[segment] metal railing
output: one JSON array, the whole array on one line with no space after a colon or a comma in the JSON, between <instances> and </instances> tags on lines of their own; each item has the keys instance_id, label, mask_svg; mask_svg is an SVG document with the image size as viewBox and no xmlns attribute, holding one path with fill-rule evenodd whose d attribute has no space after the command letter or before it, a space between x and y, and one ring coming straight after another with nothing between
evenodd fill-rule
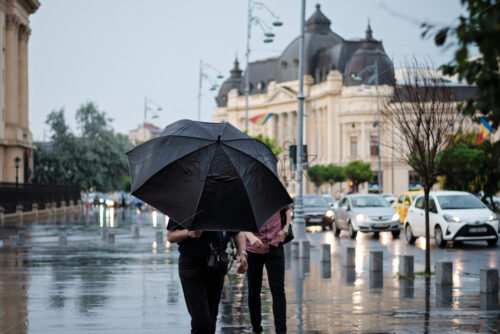
<instances>
[{"instance_id":1,"label":"metal railing","mask_svg":"<svg viewBox=\"0 0 500 334\"><path fill-rule=\"evenodd\" d=\"M77 185L52 185L30 184L20 184L12 183L0 182L0 207L3 207L5 213L12 213L16 211L16 205L22 205L24 211L31 211L35 202L38 206L38 209L45 209L47 203L56 203L56 207L60 207L63 201L67 206L71 200L75 203L80 199L80 187Z\"/></svg>"}]
</instances>

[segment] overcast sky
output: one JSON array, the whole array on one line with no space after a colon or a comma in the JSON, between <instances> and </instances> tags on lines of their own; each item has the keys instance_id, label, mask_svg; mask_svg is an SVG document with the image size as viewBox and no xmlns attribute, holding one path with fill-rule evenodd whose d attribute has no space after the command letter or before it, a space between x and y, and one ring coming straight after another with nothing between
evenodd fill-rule
<instances>
[{"instance_id":1,"label":"overcast sky","mask_svg":"<svg viewBox=\"0 0 500 334\"><path fill-rule=\"evenodd\" d=\"M142 123L144 115L144 96L151 98L163 107L159 118L153 122L162 128L170 122L184 118L196 118L200 58L216 67L227 77L236 54L244 68L248 0L41 0L41 8L31 17L30 58L30 127L35 140L48 139L50 133L45 121L47 114L54 109L65 108L67 122L76 131L74 116L76 109L85 101L93 101L113 119L112 124L116 131L125 133ZM407 56L428 57L437 65L451 60L452 50L444 51L435 47L431 40L422 40L419 24L425 22L447 25L454 21L462 11L458 0L324 0L320 1L307 1L306 18L313 13L318 2L326 16L332 21L332 30L347 39L363 37L369 17L375 39L382 39L386 52L398 66ZM273 44L262 44L262 33L258 26L252 27L251 60L277 56L299 33L301 0L261 0L280 17L285 25L274 29L276 36ZM209 82L203 81L202 120L210 122L216 93L209 91ZM268 23L273 20L264 10L254 12Z\"/></svg>"}]
</instances>

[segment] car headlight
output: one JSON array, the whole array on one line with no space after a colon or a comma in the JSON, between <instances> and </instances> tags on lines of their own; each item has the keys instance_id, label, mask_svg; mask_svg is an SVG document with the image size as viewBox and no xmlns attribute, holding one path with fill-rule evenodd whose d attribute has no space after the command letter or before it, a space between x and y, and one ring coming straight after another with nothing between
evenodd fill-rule
<instances>
[{"instance_id":1,"label":"car headlight","mask_svg":"<svg viewBox=\"0 0 500 334\"><path fill-rule=\"evenodd\" d=\"M495 214L494 214L490 216L488 220L490 221L497 220L498 220L498 216Z\"/></svg>"},{"instance_id":2,"label":"car headlight","mask_svg":"<svg viewBox=\"0 0 500 334\"><path fill-rule=\"evenodd\" d=\"M363 214L357 214L356 217L356 221L359 222L365 222L367 221L367 217Z\"/></svg>"},{"instance_id":3,"label":"car headlight","mask_svg":"<svg viewBox=\"0 0 500 334\"><path fill-rule=\"evenodd\" d=\"M446 214L444 214L443 217L447 222L453 222L457 223L461 222L461 219L459 217L453 216Z\"/></svg>"},{"instance_id":4,"label":"car headlight","mask_svg":"<svg viewBox=\"0 0 500 334\"><path fill-rule=\"evenodd\" d=\"M392 221L399 221L400 219L400 217L398 213L395 213L392 217Z\"/></svg>"},{"instance_id":5,"label":"car headlight","mask_svg":"<svg viewBox=\"0 0 500 334\"><path fill-rule=\"evenodd\" d=\"M330 218L334 216L334 212L332 210L328 210L325 212L325 216Z\"/></svg>"}]
</instances>

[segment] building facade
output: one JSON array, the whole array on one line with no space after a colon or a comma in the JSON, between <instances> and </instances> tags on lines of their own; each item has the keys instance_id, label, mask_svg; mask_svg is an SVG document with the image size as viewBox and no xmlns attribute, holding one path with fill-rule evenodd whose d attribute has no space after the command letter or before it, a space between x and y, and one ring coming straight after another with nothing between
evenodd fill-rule
<instances>
[{"instance_id":1,"label":"building facade","mask_svg":"<svg viewBox=\"0 0 500 334\"><path fill-rule=\"evenodd\" d=\"M307 146L308 164L334 164L344 166L355 159L369 162L376 177L373 181L360 187L360 192L377 191L378 159L378 149L381 154L381 182L384 192L397 194L410 188L417 182L415 175L389 147L393 136L383 128L389 126L382 121L381 142L389 145L378 145L378 120L379 110L378 97L382 101L392 96L395 73L392 62L386 54L382 42L374 38L370 23L366 29L364 39L346 40L331 30L329 20L317 5L315 13L307 20L305 37L304 88L305 101L304 112L304 142ZM248 118L267 113L273 114L264 125L260 126L249 122L249 135L261 133L275 139L284 149L279 158L280 177L291 194L296 192L295 176L289 165L289 146L295 143L297 135L297 109L299 38L297 37L278 57L249 63L249 71L242 72L236 59L229 79L224 82L219 91L213 116L213 122L227 121L241 129L245 129L245 76L249 73L250 89ZM348 183L333 186L325 185L322 190L332 193L350 191ZM473 93L473 87L460 85L461 94L456 97L464 98ZM378 95L373 80L375 62L378 68ZM315 188L312 183L306 181L305 192L313 192Z\"/></svg>"},{"instance_id":2,"label":"building facade","mask_svg":"<svg viewBox=\"0 0 500 334\"><path fill-rule=\"evenodd\" d=\"M144 123L140 125L136 129L129 131L128 138L129 142L130 142L134 145L138 145L158 136L161 134L162 130L156 126L150 123Z\"/></svg>"},{"instance_id":3,"label":"building facade","mask_svg":"<svg viewBox=\"0 0 500 334\"><path fill-rule=\"evenodd\" d=\"M29 24L29 16L39 8L40 4L37 0L0 0L0 48L1 52L0 57L0 111L0 182L15 182L17 172L20 183L30 182L32 174L32 153L34 148L29 127L28 82L28 42L31 31ZM18 168L16 168L16 158L18 158Z\"/></svg>"}]
</instances>

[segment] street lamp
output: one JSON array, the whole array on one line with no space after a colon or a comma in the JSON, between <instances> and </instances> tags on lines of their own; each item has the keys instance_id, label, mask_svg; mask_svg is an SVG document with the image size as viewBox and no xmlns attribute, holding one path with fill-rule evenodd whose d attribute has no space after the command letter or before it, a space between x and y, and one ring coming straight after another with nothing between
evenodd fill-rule
<instances>
[{"instance_id":1,"label":"street lamp","mask_svg":"<svg viewBox=\"0 0 500 334\"><path fill-rule=\"evenodd\" d=\"M16 175L16 189L18 186L19 182L18 173L20 165L21 158L17 157L13 160L15 161Z\"/></svg>"},{"instance_id":2,"label":"street lamp","mask_svg":"<svg viewBox=\"0 0 500 334\"><path fill-rule=\"evenodd\" d=\"M275 20L272 24L272 26L279 27L283 25L278 16L273 12L263 3L252 0L248 0L248 10L247 29L246 52L246 66L245 89L245 130L248 131L248 101L250 89L250 84L249 79L250 73L249 69L250 45L251 31L252 23L254 23L260 27L264 33L265 39L262 41L265 43L272 43L275 35L272 32L272 28L263 21L260 17L253 15L253 9L263 9L267 11Z\"/></svg>"},{"instance_id":3,"label":"street lamp","mask_svg":"<svg viewBox=\"0 0 500 334\"><path fill-rule=\"evenodd\" d=\"M369 71L373 71L373 75L372 75L363 81L369 88L369 84L373 82L376 88L377 106L377 122L378 128L377 126L378 133L377 131L378 140L377 138L378 168L378 189L379 193L382 193L381 170L381 150L380 146L381 140L381 118L379 86L379 80L378 63L376 60L373 65L369 65L352 78L357 81L363 82L361 75Z\"/></svg>"},{"instance_id":4,"label":"street lamp","mask_svg":"<svg viewBox=\"0 0 500 334\"><path fill-rule=\"evenodd\" d=\"M297 146L297 183L298 189L295 201L294 219L293 220L295 228L294 234L298 240L306 240L306 234L303 204L303 124L303 119L304 115L303 111L304 101L303 87L304 65L305 41L305 0L301 0L301 15L300 34L299 63L299 91L297 96L298 104L298 123Z\"/></svg>"},{"instance_id":5,"label":"street lamp","mask_svg":"<svg viewBox=\"0 0 500 334\"><path fill-rule=\"evenodd\" d=\"M143 131L143 142L145 142L146 141L145 126L148 112L152 112L153 114L152 118L155 119L159 118L159 115L155 112L160 111L162 111L162 106L157 103L153 100L147 97L145 97L144 102L144 110ZM152 106L157 109L155 110L151 109L151 105Z\"/></svg>"},{"instance_id":6,"label":"street lamp","mask_svg":"<svg viewBox=\"0 0 500 334\"><path fill-rule=\"evenodd\" d=\"M200 59L200 65L198 95L198 111L197 120L201 122L201 105L202 85L203 79L205 79L212 85L210 89L210 91L215 91L218 87L218 83L204 70L206 69L210 69L217 74L216 78L222 80L223 76L219 70L218 70L213 66L211 64L205 63Z\"/></svg>"}]
</instances>

